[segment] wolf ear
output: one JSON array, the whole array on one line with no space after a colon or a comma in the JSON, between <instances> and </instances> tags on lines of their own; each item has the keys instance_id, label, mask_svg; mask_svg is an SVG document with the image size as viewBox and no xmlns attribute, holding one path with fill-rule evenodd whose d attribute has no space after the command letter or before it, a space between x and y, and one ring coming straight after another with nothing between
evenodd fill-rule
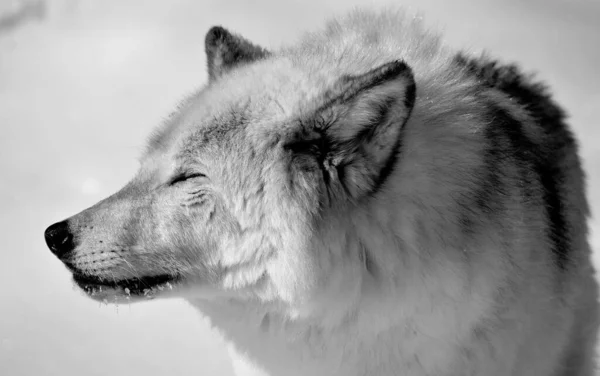
<instances>
[{"instance_id":1,"label":"wolf ear","mask_svg":"<svg viewBox=\"0 0 600 376\"><path fill-rule=\"evenodd\" d=\"M409 117L415 102L416 88L412 70L402 61L394 61L378 67L364 74L353 76L343 76L325 96L325 104L317 113L308 133L319 134L318 138L312 137L308 149L306 138L301 142L304 152L317 153L330 188L334 189L333 184L341 185L351 198L356 199L373 192L383 183L392 170L401 144L402 129Z\"/></svg>"},{"instance_id":2,"label":"wolf ear","mask_svg":"<svg viewBox=\"0 0 600 376\"><path fill-rule=\"evenodd\" d=\"M205 49L207 60L209 78L209 82L212 82L220 77L228 71L240 65L252 62L270 55L268 51L251 43L247 40L237 35L231 33L221 26L214 26L208 32L205 38Z\"/></svg>"}]
</instances>

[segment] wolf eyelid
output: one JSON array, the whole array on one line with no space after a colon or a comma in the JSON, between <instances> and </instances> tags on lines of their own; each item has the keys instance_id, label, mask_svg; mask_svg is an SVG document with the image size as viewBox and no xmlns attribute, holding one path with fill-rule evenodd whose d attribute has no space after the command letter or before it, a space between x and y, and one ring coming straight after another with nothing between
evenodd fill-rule
<instances>
[{"instance_id":1,"label":"wolf eyelid","mask_svg":"<svg viewBox=\"0 0 600 376\"><path fill-rule=\"evenodd\" d=\"M201 173L183 173L174 177L169 183L170 186L183 182L190 179L206 177L207 176Z\"/></svg>"}]
</instances>

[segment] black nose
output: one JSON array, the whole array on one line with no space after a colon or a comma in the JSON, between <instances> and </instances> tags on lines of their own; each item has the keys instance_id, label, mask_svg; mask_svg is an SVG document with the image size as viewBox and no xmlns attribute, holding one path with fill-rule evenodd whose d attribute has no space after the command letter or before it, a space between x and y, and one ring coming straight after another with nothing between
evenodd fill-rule
<instances>
[{"instance_id":1,"label":"black nose","mask_svg":"<svg viewBox=\"0 0 600 376\"><path fill-rule=\"evenodd\" d=\"M71 251L73 248L73 237L69 230L68 221L63 221L54 224L48 227L45 232L45 239L47 244L50 249L57 257L61 258Z\"/></svg>"}]
</instances>

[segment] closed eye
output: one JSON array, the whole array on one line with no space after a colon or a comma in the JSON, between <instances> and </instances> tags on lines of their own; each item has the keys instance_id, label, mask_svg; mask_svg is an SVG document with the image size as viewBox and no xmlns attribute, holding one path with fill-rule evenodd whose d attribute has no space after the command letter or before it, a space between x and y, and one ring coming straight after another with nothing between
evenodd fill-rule
<instances>
[{"instance_id":1,"label":"closed eye","mask_svg":"<svg viewBox=\"0 0 600 376\"><path fill-rule=\"evenodd\" d=\"M170 187L171 186L191 179L207 177L203 174L199 173L183 173L174 177L169 183Z\"/></svg>"}]
</instances>

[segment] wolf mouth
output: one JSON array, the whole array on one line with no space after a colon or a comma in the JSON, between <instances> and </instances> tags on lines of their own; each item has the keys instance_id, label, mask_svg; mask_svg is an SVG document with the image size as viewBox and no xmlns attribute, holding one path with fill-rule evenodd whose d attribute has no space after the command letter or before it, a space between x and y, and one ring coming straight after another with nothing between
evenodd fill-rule
<instances>
[{"instance_id":1,"label":"wolf mouth","mask_svg":"<svg viewBox=\"0 0 600 376\"><path fill-rule=\"evenodd\" d=\"M177 282L177 277L167 274L138 278L134 278L121 280L109 280L87 275L78 274L74 274L73 279L78 286L88 295L93 296L107 290L122 290L126 295L137 296L147 296L154 293L158 290L170 289L172 287L171 283Z\"/></svg>"}]
</instances>

